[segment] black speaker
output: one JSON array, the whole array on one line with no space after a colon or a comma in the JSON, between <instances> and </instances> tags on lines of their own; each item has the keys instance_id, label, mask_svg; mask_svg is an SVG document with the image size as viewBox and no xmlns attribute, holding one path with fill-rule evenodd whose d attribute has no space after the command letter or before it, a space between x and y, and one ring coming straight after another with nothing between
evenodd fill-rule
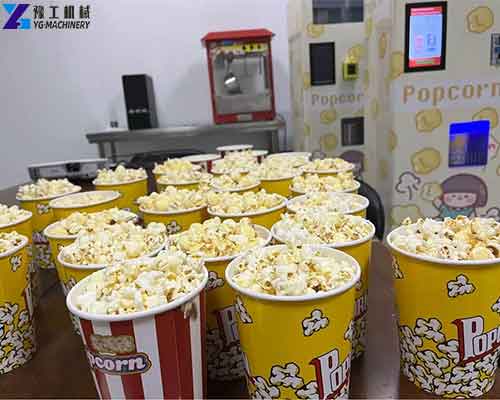
<instances>
[{"instance_id":1,"label":"black speaker","mask_svg":"<svg viewBox=\"0 0 500 400\"><path fill-rule=\"evenodd\" d=\"M128 124L129 130L149 129L158 127L158 123L156 109L154 92L152 78L145 74L139 74L135 75L126 75L122 76L122 80L124 92Z\"/></svg>"}]
</instances>

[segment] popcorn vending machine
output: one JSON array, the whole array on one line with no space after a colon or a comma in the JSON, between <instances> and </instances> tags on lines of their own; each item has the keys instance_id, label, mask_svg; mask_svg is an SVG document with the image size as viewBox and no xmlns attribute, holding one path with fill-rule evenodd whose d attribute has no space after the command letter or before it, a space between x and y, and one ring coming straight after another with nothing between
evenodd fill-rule
<instances>
[{"instance_id":1,"label":"popcorn vending machine","mask_svg":"<svg viewBox=\"0 0 500 400\"><path fill-rule=\"evenodd\" d=\"M365 129L378 138L371 149L378 157L377 191L382 195L389 217L388 226L397 226L407 217L414 219L422 217L442 218L463 215L470 217L487 216L500 220L500 160L499 156L500 142L499 118L500 104L500 2L496 0L472 1L468 0L430 1L406 0L402 1L370 0L365 5L366 44L368 61L366 98Z\"/></svg>"},{"instance_id":2,"label":"popcorn vending machine","mask_svg":"<svg viewBox=\"0 0 500 400\"><path fill-rule=\"evenodd\" d=\"M270 120L275 119L275 95L274 91L271 42L273 33L267 29L209 32L202 40L206 47L214 122L218 124Z\"/></svg>"},{"instance_id":3,"label":"popcorn vending machine","mask_svg":"<svg viewBox=\"0 0 500 400\"><path fill-rule=\"evenodd\" d=\"M364 10L363 0L290 0L288 4L288 29L291 76L291 94L295 140L294 147L299 151L308 151L330 157L341 157L355 164L357 176L368 182L374 182L376 175L373 167L376 163L375 154L370 151L375 145L376 136L367 134L364 128L364 88L367 84L366 69Z\"/></svg>"}]
</instances>

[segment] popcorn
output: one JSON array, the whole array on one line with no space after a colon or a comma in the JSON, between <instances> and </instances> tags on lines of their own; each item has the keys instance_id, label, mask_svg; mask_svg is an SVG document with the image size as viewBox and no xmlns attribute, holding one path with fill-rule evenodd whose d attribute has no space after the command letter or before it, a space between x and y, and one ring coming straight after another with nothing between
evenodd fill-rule
<instances>
[{"instance_id":1,"label":"popcorn","mask_svg":"<svg viewBox=\"0 0 500 400\"><path fill-rule=\"evenodd\" d=\"M266 159L262 164L257 167L256 173L259 178L265 180L282 179L289 178L302 174L298 169L293 167L291 163L285 158L273 158L271 159Z\"/></svg>"},{"instance_id":2,"label":"popcorn","mask_svg":"<svg viewBox=\"0 0 500 400\"><path fill-rule=\"evenodd\" d=\"M52 180L40 179L35 183L24 185L19 187L17 195L17 199L26 201L35 200L60 196L78 191L80 187L71 183L66 179L60 179Z\"/></svg>"},{"instance_id":3,"label":"popcorn","mask_svg":"<svg viewBox=\"0 0 500 400\"><path fill-rule=\"evenodd\" d=\"M340 192L353 191L357 189L359 184L354 178L352 172L344 172L334 176L321 176L314 174L307 174L304 176L299 176L294 178L292 184L292 190L299 193L318 192Z\"/></svg>"},{"instance_id":4,"label":"popcorn","mask_svg":"<svg viewBox=\"0 0 500 400\"><path fill-rule=\"evenodd\" d=\"M342 286L354 280L356 272L355 266L347 261L337 260L330 256L325 256L319 248L308 247L296 248L288 248L284 246L276 246L253 250L246 254L235 267L232 279L237 286L258 293L281 296L300 296L328 291Z\"/></svg>"},{"instance_id":5,"label":"popcorn","mask_svg":"<svg viewBox=\"0 0 500 400\"><path fill-rule=\"evenodd\" d=\"M210 212L218 214L235 215L242 215L250 213L264 212L286 203L286 199L276 194L267 193L264 189L256 193L253 192L237 193L224 192L220 193L208 193L207 198L209 209Z\"/></svg>"},{"instance_id":6,"label":"popcorn","mask_svg":"<svg viewBox=\"0 0 500 400\"><path fill-rule=\"evenodd\" d=\"M107 265L126 260L143 257L161 248L166 238L166 228L163 224L151 222L145 229L130 222L124 222L122 223L108 226L96 232L88 233L80 235L73 244L63 249L60 255L63 261L70 264L79 265L89 265L93 264L102 265Z\"/></svg>"},{"instance_id":7,"label":"popcorn","mask_svg":"<svg viewBox=\"0 0 500 400\"><path fill-rule=\"evenodd\" d=\"M243 189L251 187L256 186L260 183L259 179L253 175L249 174L242 174L238 172L233 172L230 174L226 174L218 176L213 177L211 181L211 185L213 189L226 191Z\"/></svg>"},{"instance_id":8,"label":"popcorn","mask_svg":"<svg viewBox=\"0 0 500 400\"><path fill-rule=\"evenodd\" d=\"M357 216L309 211L292 214L286 214L282 215L282 219L273 226L273 233L277 239L285 243L297 246L312 244L325 244L332 245L344 243L367 238L374 233L373 226L366 220Z\"/></svg>"},{"instance_id":9,"label":"popcorn","mask_svg":"<svg viewBox=\"0 0 500 400\"><path fill-rule=\"evenodd\" d=\"M302 166L310 162L310 156L304 154L282 153L277 153L269 156L265 161L275 161L286 162L290 167L295 168Z\"/></svg>"},{"instance_id":10,"label":"popcorn","mask_svg":"<svg viewBox=\"0 0 500 400\"><path fill-rule=\"evenodd\" d=\"M119 192L111 191L91 191L89 192L77 193L52 200L49 205L54 208L69 208L86 207L98 204L115 199L119 197Z\"/></svg>"},{"instance_id":11,"label":"popcorn","mask_svg":"<svg viewBox=\"0 0 500 400\"><path fill-rule=\"evenodd\" d=\"M118 184L127 183L144 179L147 179L147 175L146 171L142 168L138 169L126 169L123 165L119 165L115 170L107 169L98 170L97 177L93 183L96 185L114 185Z\"/></svg>"},{"instance_id":12,"label":"popcorn","mask_svg":"<svg viewBox=\"0 0 500 400\"><path fill-rule=\"evenodd\" d=\"M305 171L313 173L318 172L339 172L350 171L354 169L354 164L346 161L340 158L326 158L324 159L318 159L310 162L303 167Z\"/></svg>"},{"instance_id":13,"label":"popcorn","mask_svg":"<svg viewBox=\"0 0 500 400\"><path fill-rule=\"evenodd\" d=\"M6 206L7 205L0 204L0 228L9 225L14 225L19 223L24 220L28 219L32 215L29 211L22 209L15 205L10 207Z\"/></svg>"},{"instance_id":14,"label":"popcorn","mask_svg":"<svg viewBox=\"0 0 500 400\"><path fill-rule=\"evenodd\" d=\"M183 159L176 158L172 159L167 159L164 163L160 164L155 164L153 171L154 174L162 174L173 175L175 176L184 172L199 171L200 167L195 165L188 161Z\"/></svg>"},{"instance_id":15,"label":"popcorn","mask_svg":"<svg viewBox=\"0 0 500 400\"><path fill-rule=\"evenodd\" d=\"M25 239L25 237L21 235L14 231L8 233L4 232L0 232L0 254L2 254L12 250L18 246L22 244Z\"/></svg>"},{"instance_id":16,"label":"popcorn","mask_svg":"<svg viewBox=\"0 0 500 400\"><path fill-rule=\"evenodd\" d=\"M183 184L195 182L199 182L202 178L202 174L199 170L191 170L168 171L162 174L157 180L158 184L166 185L173 184L171 185L179 184Z\"/></svg>"},{"instance_id":17,"label":"popcorn","mask_svg":"<svg viewBox=\"0 0 500 400\"><path fill-rule=\"evenodd\" d=\"M253 155L252 151L243 151L241 152L235 152L227 154L222 160L215 161L212 168L212 172L219 174L229 174L234 172L241 173L247 173L257 167L257 159L255 155Z\"/></svg>"},{"instance_id":18,"label":"popcorn","mask_svg":"<svg viewBox=\"0 0 500 400\"><path fill-rule=\"evenodd\" d=\"M226 220L222 221L218 218L214 218L206 221L202 224L196 223L191 225L188 230L178 234L169 237L169 245L194 257L211 258L235 256L250 249L265 245L267 240L261 236L249 219L245 218L238 222L231 220Z\"/></svg>"},{"instance_id":19,"label":"popcorn","mask_svg":"<svg viewBox=\"0 0 500 400\"><path fill-rule=\"evenodd\" d=\"M313 192L291 200L288 206L289 210L296 212L302 212L312 210L323 213L335 213L348 214L362 209L368 204L367 199L359 195L346 193L322 192Z\"/></svg>"},{"instance_id":20,"label":"popcorn","mask_svg":"<svg viewBox=\"0 0 500 400\"><path fill-rule=\"evenodd\" d=\"M95 273L86 281L82 291L75 298L75 306L82 311L96 314L119 315L148 310L164 305L189 294L202 284L205 274L203 263L179 251L163 251L157 257L121 263Z\"/></svg>"},{"instance_id":21,"label":"popcorn","mask_svg":"<svg viewBox=\"0 0 500 400\"><path fill-rule=\"evenodd\" d=\"M500 224L493 219L479 218L470 219L466 217L460 216L455 219L446 218L443 222L430 219L420 219L413 225L409 219L403 221L403 227L396 230L390 235L390 243L396 248L417 255L423 255L441 259L458 261L489 260L500 257Z\"/></svg>"},{"instance_id":22,"label":"popcorn","mask_svg":"<svg viewBox=\"0 0 500 400\"><path fill-rule=\"evenodd\" d=\"M47 235L64 237L71 236L75 236L82 233L89 233L97 231L108 225L113 225L118 223L131 221L138 217L134 214L125 210L121 210L117 208L114 208L94 213L76 212L65 218L49 226L46 231Z\"/></svg>"},{"instance_id":23,"label":"popcorn","mask_svg":"<svg viewBox=\"0 0 500 400\"><path fill-rule=\"evenodd\" d=\"M140 197L137 201L142 211L163 212L168 212L183 211L188 209L199 208L206 205L205 195L198 191L179 189L173 186L168 186L163 192L159 193L154 192L148 196Z\"/></svg>"}]
</instances>

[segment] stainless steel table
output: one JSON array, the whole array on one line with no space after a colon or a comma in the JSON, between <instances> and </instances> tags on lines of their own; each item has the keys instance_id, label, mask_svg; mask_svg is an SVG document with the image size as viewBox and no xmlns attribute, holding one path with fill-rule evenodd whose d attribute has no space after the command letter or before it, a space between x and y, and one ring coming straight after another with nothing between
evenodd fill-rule
<instances>
[{"instance_id":1,"label":"stainless steel table","mask_svg":"<svg viewBox=\"0 0 500 400\"><path fill-rule=\"evenodd\" d=\"M142 130L126 131L112 131L92 133L86 134L88 142L94 144L98 144L99 156L103 158L108 157L108 153L112 161L116 162L119 155L117 148L117 144L122 143L149 143L167 139L173 139L177 141L184 141L191 147L197 143L197 139L206 139L220 137L220 135L227 135L230 140L238 137L238 135L255 135L260 137L265 136L268 140L268 149L271 153L280 151L279 132L283 130L284 146L286 149L286 120L278 114L275 120L269 121L252 122L220 125L192 125ZM229 139L227 143L217 143L217 145L231 144ZM109 154L106 150L106 145L109 145Z\"/></svg>"}]
</instances>

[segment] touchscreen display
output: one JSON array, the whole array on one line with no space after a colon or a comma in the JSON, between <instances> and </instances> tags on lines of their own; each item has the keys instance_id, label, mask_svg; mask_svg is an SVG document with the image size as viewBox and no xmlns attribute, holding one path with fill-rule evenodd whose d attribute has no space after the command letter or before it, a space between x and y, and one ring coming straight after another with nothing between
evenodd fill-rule
<instances>
[{"instance_id":1,"label":"touchscreen display","mask_svg":"<svg viewBox=\"0 0 500 400\"><path fill-rule=\"evenodd\" d=\"M407 31L406 66L407 72L422 70L445 69L446 22L446 3L407 4Z\"/></svg>"}]
</instances>

